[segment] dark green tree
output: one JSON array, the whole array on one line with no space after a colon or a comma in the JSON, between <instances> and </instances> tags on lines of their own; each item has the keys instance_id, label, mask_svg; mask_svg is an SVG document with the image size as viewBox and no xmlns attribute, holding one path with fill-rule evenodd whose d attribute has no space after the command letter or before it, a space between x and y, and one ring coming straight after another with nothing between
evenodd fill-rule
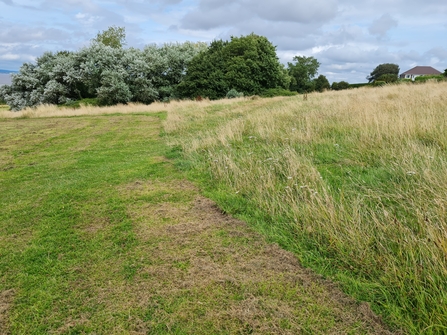
<instances>
[{"instance_id":1,"label":"dark green tree","mask_svg":"<svg viewBox=\"0 0 447 335\"><path fill-rule=\"evenodd\" d=\"M126 44L125 40L126 36L125 27L120 27L112 26L108 28L108 29L101 32L98 32L97 36L92 41L97 43L101 43L107 46L109 46L113 48L121 48Z\"/></svg>"},{"instance_id":2,"label":"dark green tree","mask_svg":"<svg viewBox=\"0 0 447 335\"><path fill-rule=\"evenodd\" d=\"M338 89L340 90L344 90L349 88L349 83L345 81L340 81L338 84Z\"/></svg>"},{"instance_id":3,"label":"dark green tree","mask_svg":"<svg viewBox=\"0 0 447 335\"><path fill-rule=\"evenodd\" d=\"M446 68L443 74L443 76L447 77L447 70Z\"/></svg>"},{"instance_id":4,"label":"dark green tree","mask_svg":"<svg viewBox=\"0 0 447 335\"><path fill-rule=\"evenodd\" d=\"M331 89L334 90L344 90L349 88L349 83L345 81L341 81L339 82L333 82L331 86Z\"/></svg>"},{"instance_id":5,"label":"dark green tree","mask_svg":"<svg viewBox=\"0 0 447 335\"><path fill-rule=\"evenodd\" d=\"M392 74L390 75L395 75L397 79L397 77L399 73L399 66L396 64L386 63L378 65L372 72L371 72L369 76L366 77L369 83L373 82L377 80L383 75Z\"/></svg>"},{"instance_id":6,"label":"dark green tree","mask_svg":"<svg viewBox=\"0 0 447 335\"><path fill-rule=\"evenodd\" d=\"M229 90L233 89L246 95L260 94L264 90L272 88L288 88L289 78L284 68L280 63L276 54L276 49L267 38L253 34L240 37L232 37L230 42L220 40L212 42L207 50L196 56L189 64L185 78L178 86L179 96L192 98L199 96L216 99L225 97Z\"/></svg>"},{"instance_id":7,"label":"dark green tree","mask_svg":"<svg viewBox=\"0 0 447 335\"><path fill-rule=\"evenodd\" d=\"M398 81L398 76L395 74L384 74L377 78L377 81L382 81L386 83L394 83Z\"/></svg>"},{"instance_id":8,"label":"dark green tree","mask_svg":"<svg viewBox=\"0 0 447 335\"><path fill-rule=\"evenodd\" d=\"M194 98L198 96L207 97L211 99L223 98L230 89L229 85L225 78L226 68L226 56L224 50L228 43L227 41L217 40L212 42L206 51L203 51L194 57L189 64L185 78L183 80L177 87L178 94L182 97Z\"/></svg>"},{"instance_id":9,"label":"dark green tree","mask_svg":"<svg viewBox=\"0 0 447 335\"><path fill-rule=\"evenodd\" d=\"M318 74L318 69L321 64L314 57L296 56L292 60L296 63L288 63L288 71L291 78L290 90L299 92L301 93L314 91L315 87L315 83L312 79Z\"/></svg>"},{"instance_id":10,"label":"dark green tree","mask_svg":"<svg viewBox=\"0 0 447 335\"><path fill-rule=\"evenodd\" d=\"M331 88L330 84L327 78L323 75L319 75L317 79L315 79L315 90L320 92L324 92L323 91Z\"/></svg>"}]
</instances>

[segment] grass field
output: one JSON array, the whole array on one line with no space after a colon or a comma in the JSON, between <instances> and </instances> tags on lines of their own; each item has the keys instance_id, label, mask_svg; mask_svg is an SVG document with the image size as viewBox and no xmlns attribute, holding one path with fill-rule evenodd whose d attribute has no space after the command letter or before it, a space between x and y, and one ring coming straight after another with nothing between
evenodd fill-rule
<instances>
[{"instance_id":1,"label":"grass field","mask_svg":"<svg viewBox=\"0 0 447 335\"><path fill-rule=\"evenodd\" d=\"M177 108L169 113L164 125L169 141L177 153L178 166L189 173L190 178L200 182L206 193L226 211L244 220L286 249L294 251L303 264L341 283L345 291L361 300L372 302L374 310L380 312L389 323L401 327L411 334L447 334L447 104L447 83L428 83L423 85L401 85L311 94L306 102L297 97L240 101L237 105L200 108Z\"/></svg>"},{"instance_id":2,"label":"grass field","mask_svg":"<svg viewBox=\"0 0 447 335\"><path fill-rule=\"evenodd\" d=\"M388 330L364 303L360 304L344 295L335 285L301 267L293 255L268 242L242 222L225 215L214 203L201 195L201 189L185 179L183 174L165 157L178 157L178 147L168 148L162 122L169 114L166 129L177 116L182 123L186 115L170 114L177 110L198 111L196 126L213 129L221 123L215 117L226 119L230 107L246 118L257 107L280 105L288 100L237 101L182 103L165 105L119 107L104 109L63 110L47 106L19 113L3 112L0 127L0 334L309 334L390 334ZM177 164L184 169L196 162L182 160ZM211 172L205 169L200 179L206 181ZM230 189L216 188L214 196ZM230 190L224 199L228 200L236 194ZM209 163L199 163L197 173ZM206 115L216 115L210 122ZM241 203L235 195L236 207ZM271 209L265 208L266 218ZM185 133L185 140L192 138Z\"/></svg>"}]
</instances>

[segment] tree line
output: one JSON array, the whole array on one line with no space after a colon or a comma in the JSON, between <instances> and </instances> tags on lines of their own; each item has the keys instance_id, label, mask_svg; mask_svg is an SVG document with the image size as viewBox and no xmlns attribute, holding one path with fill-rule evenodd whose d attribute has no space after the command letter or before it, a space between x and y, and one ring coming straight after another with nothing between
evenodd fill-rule
<instances>
[{"instance_id":1,"label":"tree line","mask_svg":"<svg viewBox=\"0 0 447 335\"><path fill-rule=\"evenodd\" d=\"M254 34L238 37L232 37L230 41L216 40L209 45L199 42L170 43L160 46L148 45L141 49L125 48L125 28L113 26L98 34L89 45L77 51L46 52L33 63L24 63L17 74L13 75L11 85L0 86L0 99L5 101L13 111L41 104L69 105L76 101L93 98L98 104L105 105L133 102L150 103L156 101L202 97L217 99L226 97L230 91L234 94L257 95L270 91L279 92L290 90L302 93L316 90L320 91L331 88L328 81L323 74L316 78L320 64L315 58L298 56L286 66L280 63L276 53L276 47L265 37Z\"/></svg>"},{"instance_id":2,"label":"tree line","mask_svg":"<svg viewBox=\"0 0 447 335\"><path fill-rule=\"evenodd\" d=\"M247 95L261 95L265 96L288 95L292 92L305 93L317 91L346 89L353 86L345 81L330 83L324 75L317 76L320 64L314 57L296 56L286 66L280 63L275 46L265 37L254 34L238 37L231 37L230 41L216 40L209 44L198 42L170 43L159 46L152 44L141 49L125 48L125 28L112 26L106 30L98 33L89 45L77 51L46 52L33 63L26 63L22 65L18 74L13 75L11 85L0 86L0 101L5 101L13 111L41 104L74 105L77 101L89 99L100 105L111 105L120 103L137 102L148 104L157 101L168 101L172 99L193 99L199 97L214 99ZM370 83L385 83L397 81L399 67L394 64L380 64L367 78Z\"/></svg>"}]
</instances>

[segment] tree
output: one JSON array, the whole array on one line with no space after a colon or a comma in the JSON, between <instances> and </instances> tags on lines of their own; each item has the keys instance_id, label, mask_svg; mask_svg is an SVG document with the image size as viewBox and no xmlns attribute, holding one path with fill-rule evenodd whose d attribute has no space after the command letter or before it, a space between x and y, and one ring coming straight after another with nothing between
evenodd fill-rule
<instances>
[{"instance_id":1,"label":"tree","mask_svg":"<svg viewBox=\"0 0 447 335\"><path fill-rule=\"evenodd\" d=\"M226 58L224 55L224 49L228 43L227 41L218 40L211 43L207 50L200 53L194 58L191 61L188 67L186 75L183 81L177 87L180 96L192 98L199 96L207 97L211 99L223 98L230 88L225 78L225 70Z\"/></svg>"},{"instance_id":2,"label":"tree","mask_svg":"<svg viewBox=\"0 0 447 335\"><path fill-rule=\"evenodd\" d=\"M290 91L297 91L301 93L314 91L315 87L315 83L312 79L317 75L319 66L322 65L314 57L296 56L292 60L297 63L288 63L288 71L291 78Z\"/></svg>"},{"instance_id":3,"label":"tree","mask_svg":"<svg viewBox=\"0 0 447 335\"><path fill-rule=\"evenodd\" d=\"M369 76L366 77L369 83L373 82L379 79L382 75L391 74L396 76L397 77L399 73L399 66L395 64L388 63L384 63L379 65L371 72Z\"/></svg>"},{"instance_id":4,"label":"tree","mask_svg":"<svg viewBox=\"0 0 447 335\"><path fill-rule=\"evenodd\" d=\"M382 75L375 80L380 81L382 81L386 83L393 83L398 81L398 76L395 74L384 74Z\"/></svg>"},{"instance_id":5,"label":"tree","mask_svg":"<svg viewBox=\"0 0 447 335\"><path fill-rule=\"evenodd\" d=\"M97 36L92 41L97 43L101 43L105 45L105 46L109 46L113 48L122 48L125 44L126 33L124 27L120 27L112 26L108 28L108 29L101 32L98 32Z\"/></svg>"},{"instance_id":6,"label":"tree","mask_svg":"<svg viewBox=\"0 0 447 335\"><path fill-rule=\"evenodd\" d=\"M97 98L101 104L125 103L130 101L146 103L175 97L176 86L182 81L189 63L199 52L207 48L206 43L193 43L189 42L172 44L166 44L162 46L150 45L141 50L132 48L127 49L110 47L102 43L94 42L76 52L61 51L54 54L49 52L45 53L33 63L25 63L20 69L19 73L13 76L11 85L0 86L0 98L6 101L13 111L45 103L52 104L62 104L85 98Z\"/></svg>"},{"instance_id":7,"label":"tree","mask_svg":"<svg viewBox=\"0 0 447 335\"><path fill-rule=\"evenodd\" d=\"M443 74L443 76L447 77L447 70L446 68Z\"/></svg>"},{"instance_id":8,"label":"tree","mask_svg":"<svg viewBox=\"0 0 447 335\"><path fill-rule=\"evenodd\" d=\"M112 105L120 103L124 104L132 100L132 93L130 89L125 80L127 75L124 71L121 72L117 71L107 70L102 72L101 77L101 86L97 90L97 96L99 104L104 105Z\"/></svg>"},{"instance_id":9,"label":"tree","mask_svg":"<svg viewBox=\"0 0 447 335\"><path fill-rule=\"evenodd\" d=\"M199 96L215 99L224 98L229 90L233 89L246 95L260 94L265 89L281 87L286 89L289 82L288 77L276 54L276 49L267 38L253 34L240 37L231 37L231 41L216 40L211 43L207 50L200 53L190 62L185 78L178 86L178 92L183 97L193 98Z\"/></svg>"},{"instance_id":10,"label":"tree","mask_svg":"<svg viewBox=\"0 0 447 335\"><path fill-rule=\"evenodd\" d=\"M349 88L349 83L345 81L342 81L338 82L333 82L330 89L338 91L339 90L344 90Z\"/></svg>"},{"instance_id":11,"label":"tree","mask_svg":"<svg viewBox=\"0 0 447 335\"><path fill-rule=\"evenodd\" d=\"M315 90L320 91L318 92L323 92L323 91L331 88L330 84L328 80L324 75L320 75L316 80L315 78Z\"/></svg>"}]
</instances>

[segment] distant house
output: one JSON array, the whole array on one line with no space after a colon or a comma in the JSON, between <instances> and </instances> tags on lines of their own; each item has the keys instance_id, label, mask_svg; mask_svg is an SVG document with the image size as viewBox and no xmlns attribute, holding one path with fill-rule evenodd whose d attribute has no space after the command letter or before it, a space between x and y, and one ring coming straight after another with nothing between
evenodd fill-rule
<instances>
[{"instance_id":1,"label":"distant house","mask_svg":"<svg viewBox=\"0 0 447 335\"><path fill-rule=\"evenodd\" d=\"M409 79L413 80L417 77L419 76L430 75L438 75L442 74L441 72L429 66L417 66L413 68L401 74L400 73L400 78L403 79Z\"/></svg>"}]
</instances>

